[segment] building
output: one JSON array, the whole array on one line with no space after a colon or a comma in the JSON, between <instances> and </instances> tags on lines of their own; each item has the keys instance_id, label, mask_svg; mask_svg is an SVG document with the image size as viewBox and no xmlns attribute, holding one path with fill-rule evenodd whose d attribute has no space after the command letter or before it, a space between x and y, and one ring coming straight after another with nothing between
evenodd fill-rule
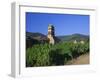
<instances>
[{"instance_id":1,"label":"building","mask_svg":"<svg viewBox=\"0 0 100 80\"><path fill-rule=\"evenodd\" d=\"M82 44L86 43L82 40L79 42Z\"/></svg>"},{"instance_id":2,"label":"building","mask_svg":"<svg viewBox=\"0 0 100 80\"><path fill-rule=\"evenodd\" d=\"M53 25L51 24L49 24L48 27L48 35L47 36L49 40L50 45L51 44L55 44L55 38L54 40L55 36L55 30Z\"/></svg>"},{"instance_id":3,"label":"building","mask_svg":"<svg viewBox=\"0 0 100 80\"><path fill-rule=\"evenodd\" d=\"M77 44L77 41L75 40L72 42L75 44Z\"/></svg>"}]
</instances>

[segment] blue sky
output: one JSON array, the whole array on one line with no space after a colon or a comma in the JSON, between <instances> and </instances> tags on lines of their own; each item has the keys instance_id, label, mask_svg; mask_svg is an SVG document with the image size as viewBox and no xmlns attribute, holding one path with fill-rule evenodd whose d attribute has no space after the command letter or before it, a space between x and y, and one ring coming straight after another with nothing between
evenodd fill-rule
<instances>
[{"instance_id":1,"label":"blue sky","mask_svg":"<svg viewBox=\"0 0 100 80\"><path fill-rule=\"evenodd\" d=\"M58 14L44 13L40 13L26 12L26 31L29 32L37 32L47 35L48 25L49 24L53 24L55 28L55 34L56 36L61 35L68 35L76 33L82 34L89 35L89 22L90 18L89 20L89 15L80 15L76 14L78 15L72 14Z\"/></svg>"}]
</instances>

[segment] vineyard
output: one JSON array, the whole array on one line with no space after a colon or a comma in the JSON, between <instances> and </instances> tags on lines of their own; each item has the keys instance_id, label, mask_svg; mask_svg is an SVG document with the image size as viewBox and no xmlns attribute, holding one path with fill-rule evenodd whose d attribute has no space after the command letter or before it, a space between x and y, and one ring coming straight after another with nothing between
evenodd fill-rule
<instances>
[{"instance_id":1,"label":"vineyard","mask_svg":"<svg viewBox=\"0 0 100 80\"><path fill-rule=\"evenodd\" d=\"M66 65L68 61L69 61L78 57L81 55L89 53L89 42L85 42L84 44L80 43L77 43L75 44L71 42L60 42L62 43L58 43L54 45L52 45L47 43L43 44L36 44L29 48L27 48L26 53L26 67L33 67L37 66L35 67L42 66L51 66L62 65Z\"/></svg>"}]
</instances>

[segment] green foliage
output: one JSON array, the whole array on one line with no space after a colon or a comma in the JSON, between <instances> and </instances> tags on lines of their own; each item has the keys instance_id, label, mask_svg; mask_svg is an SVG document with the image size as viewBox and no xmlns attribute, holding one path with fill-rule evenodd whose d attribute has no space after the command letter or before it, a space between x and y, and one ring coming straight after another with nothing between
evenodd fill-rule
<instances>
[{"instance_id":1,"label":"green foliage","mask_svg":"<svg viewBox=\"0 0 100 80\"><path fill-rule=\"evenodd\" d=\"M56 36L60 39L62 40L60 41L75 41L73 40L81 41L82 40L87 41L89 39L89 35L85 35L79 34L75 33L77 34L68 35L62 36Z\"/></svg>"},{"instance_id":2,"label":"green foliage","mask_svg":"<svg viewBox=\"0 0 100 80\"><path fill-rule=\"evenodd\" d=\"M49 60L49 59L50 45L46 44L36 44L38 45L34 45L32 48L28 48L26 52L26 66L43 66L50 65Z\"/></svg>"},{"instance_id":3,"label":"green foliage","mask_svg":"<svg viewBox=\"0 0 100 80\"><path fill-rule=\"evenodd\" d=\"M76 58L81 55L87 53L89 53L89 42L85 42L84 44L80 43L75 44L71 42L60 42L62 43L58 43L54 45L46 44L48 43L43 44L39 44L33 45L30 49L29 47L26 51L26 65L27 67L40 66L45 66L60 65L65 65L67 62L68 61L74 58Z\"/></svg>"}]
</instances>

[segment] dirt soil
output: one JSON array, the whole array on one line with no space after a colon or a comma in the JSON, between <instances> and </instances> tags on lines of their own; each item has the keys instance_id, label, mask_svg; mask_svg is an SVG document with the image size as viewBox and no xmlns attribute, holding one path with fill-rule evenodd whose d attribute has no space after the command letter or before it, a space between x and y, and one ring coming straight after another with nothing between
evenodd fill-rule
<instances>
[{"instance_id":1,"label":"dirt soil","mask_svg":"<svg viewBox=\"0 0 100 80\"><path fill-rule=\"evenodd\" d=\"M85 54L80 56L76 59L74 59L68 62L67 65L74 65L85 64L89 64L90 62L90 58L89 54Z\"/></svg>"}]
</instances>

